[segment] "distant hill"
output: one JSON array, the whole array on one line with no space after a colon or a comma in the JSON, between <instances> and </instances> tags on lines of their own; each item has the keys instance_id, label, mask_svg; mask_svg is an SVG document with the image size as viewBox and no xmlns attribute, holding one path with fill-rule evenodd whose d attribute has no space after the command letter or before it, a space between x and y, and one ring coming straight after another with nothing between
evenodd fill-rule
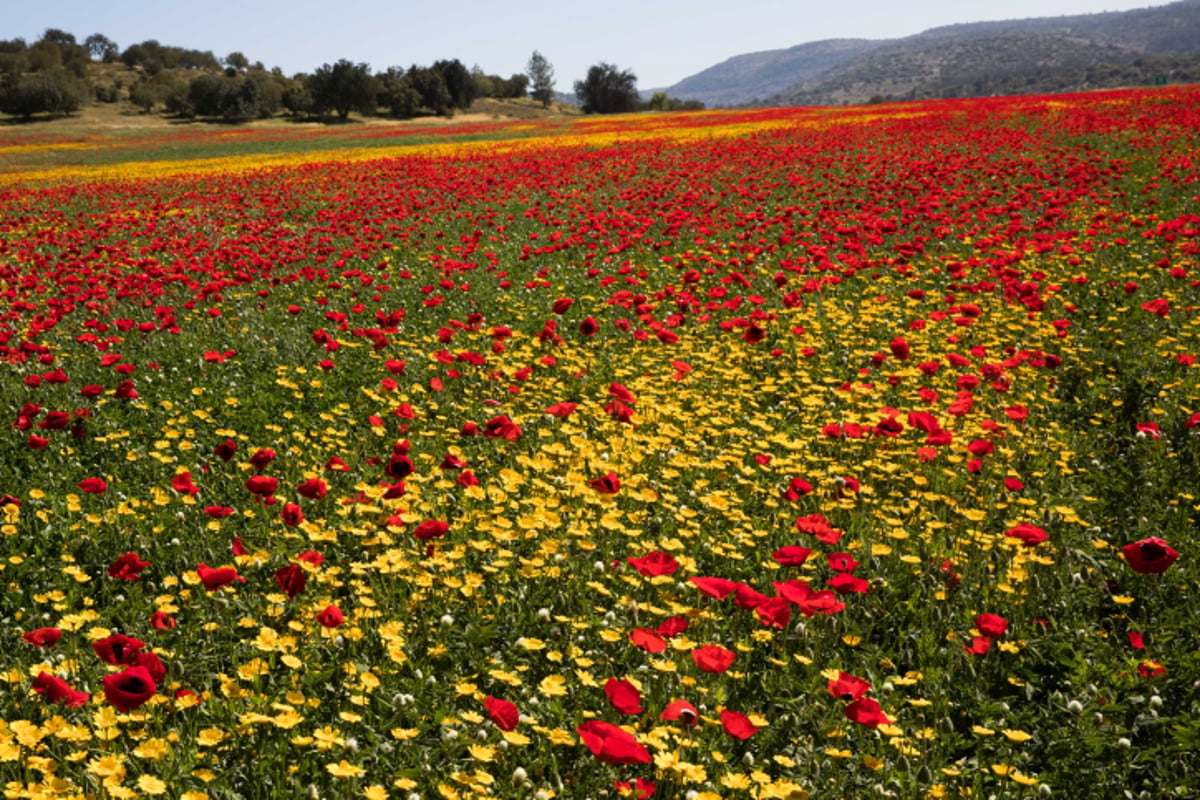
<instances>
[{"instance_id":1,"label":"distant hill","mask_svg":"<svg viewBox=\"0 0 1200 800\"><path fill-rule=\"evenodd\" d=\"M755 98L766 98L785 91L803 81L808 80L883 45L884 41L861 39L832 39L802 44L790 48L756 52L735 56L677 83L666 90L671 97L701 100L709 106L731 106L745 103Z\"/></svg>"},{"instance_id":2,"label":"distant hill","mask_svg":"<svg viewBox=\"0 0 1200 800\"><path fill-rule=\"evenodd\" d=\"M1200 0L1182 0L1165 6L1122 12L958 24L931 29L913 36L887 40L830 40L736 56L683 80L665 90L673 97L702 100L711 106L756 105L833 105L873 101L1050 92L1145 84L1200 82Z\"/></svg>"}]
</instances>

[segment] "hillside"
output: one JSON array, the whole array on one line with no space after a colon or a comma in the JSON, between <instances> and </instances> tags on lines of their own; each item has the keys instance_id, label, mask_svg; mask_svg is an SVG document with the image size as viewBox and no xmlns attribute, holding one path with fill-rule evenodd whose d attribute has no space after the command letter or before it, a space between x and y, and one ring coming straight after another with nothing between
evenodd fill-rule
<instances>
[{"instance_id":1,"label":"hillside","mask_svg":"<svg viewBox=\"0 0 1200 800\"><path fill-rule=\"evenodd\" d=\"M785 105L862 103L870 100L951 97L1062 91L1164 82L1185 83L1200 81L1200 0L1183 0L1169 5L1123 12L956 24L932 29L913 36L889 40L831 40L736 56L683 80L667 89L672 96L703 100L711 105Z\"/></svg>"},{"instance_id":2,"label":"hillside","mask_svg":"<svg viewBox=\"0 0 1200 800\"><path fill-rule=\"evenodd\" d=\"M798 45L790 48L764 51L738 55L683 80L667 89L668 94L674 97L700 100L711 106L725 106L743 104L754 97L765 98L786 91L798 83L813 78L887 43L863 39L832 39Z\"/></svg>"}]
</instances>

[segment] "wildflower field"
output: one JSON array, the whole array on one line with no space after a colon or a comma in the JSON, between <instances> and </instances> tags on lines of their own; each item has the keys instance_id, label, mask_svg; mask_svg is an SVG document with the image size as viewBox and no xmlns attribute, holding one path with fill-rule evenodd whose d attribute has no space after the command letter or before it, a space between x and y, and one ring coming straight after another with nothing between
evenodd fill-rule
<instances>
[{"instance_id":1,"label":"wildflower field","mask_svg":"<svg viewBox=\"0 0 1200 800\"><path fill-rule=\"evenodd\" d=\"M415 128L181 129L119 140L79 140L17 126L0 131L0 585L0 785L6 798L729 798L1166 798L1200 793L1200 365L1200 88L833 108L779 109Z\"/></svg>"}]
</instances>

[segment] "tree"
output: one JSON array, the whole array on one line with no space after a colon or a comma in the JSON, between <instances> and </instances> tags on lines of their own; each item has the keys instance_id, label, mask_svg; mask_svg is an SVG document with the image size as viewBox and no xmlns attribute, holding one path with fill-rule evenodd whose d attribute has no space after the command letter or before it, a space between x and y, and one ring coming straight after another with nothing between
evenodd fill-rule
<instances>
[{"instance_id":1,"label":"tree","mask_svg":"<svg viewBox=\"0 0 1200 800\"><path fill-rule=\"evenodd\" d=\"M69 114L79 108L87 97L87 87L83 82L61 68L57 68L24 76L7 86L0 96L0 111L29 118L35 113L46 112L53 114Z\"/></svg>"},{"instance_id":2,"label":"tree","mask_svg":"<svg viewBox=\"0 0 1200 800\"><path fill-rule=\"evenodd\" d=\"M452 116L454 107L453 101L441 72L429 67L420 67L412 65L406 76L410 85L420 97L420 105L442 116Z\"/></svg>"},{"instance_id":3,"label":"tree","mask_svg":"<svg viewBox=\"0 0 1200 800\"><path fill-rule=\"evenodd\" d=\"M378 98L378 104L388 108L393 116L403 118L410 118L415 116L422 103L422 98L420 94L414 87L403 69L396 67L391 67L386 72L376 76L379 87Z\"/></svg>"},{"instance_id":4,"label":"tree","mask_svg":"<svg viewBox=\"0 0 1200 800\"><path fill-rule=\"evenodd\" d=\"M117 43L100 33L94 33L85 39L84 44L88 49L91 56L95 59L100 60L106 63L110 63L116 60L120 52Z\"/></svg>"},{"instance_id":5,"label":"tree","mask_svg":"<svg viewBox=\"0 0 1200 800\"><path fill-rule=\"evenodd\" d=\"M531 88L531 96L548 108L553 98L555 84L553 67L544 56L535 50L528 63L526 72Z\"/></svg>"},{"instance_id":6,"label":"tree","mask_svg":"<svg viewBox=\"0 0 1200 800\"><path fill-rule=\"evenodd\" d=\"M224 62L228 67L231 67L238 71L246 71L249 67L249 61L247 57L239 51L233 51L225 57Z\"/></svg>"},{"instance_id":7,"label":"tree","mask_svg":"<svg viewBox=\"0 0 1200 800\"><path fill-rule=\"evenodd\" d=\"M636 86L637 76L630 70L620 71L616 66L602 62L589 68L586 78L582 81L575 81L574 90L585 113L619 113L635 111L639 104L639 97Z\"/></svg>"},{"instance_id":8,"label":"tree","mask_svg":"<svg viewBox=\"0 0 1200 800\"><path fill-rule=\"evenodd\" d=\"M44 33L41 40L48 42L60 47L72 46L76 45L76 39L74 35L68 32L55 28L49 28Z\"/></svg>"},{"instance_id":9,"label":"tree","mask_svg":"<svg viewBox=\"0 0 1200 800\"><path fill-rule=\"evenodd\" d=\"M307 87L313 102L313 112L323 115L330 110L335 110L341 119L346 119L351 111L370 114L375 110L377 85L366 63L355 64L342 58L334 65L326 64L316 70L307 80Z\"/></svg>"},{"instance_id":10,"label":"tree","mask_svg":"<svg viewBox=\"0 0 1200 800\"><path fill-rule=\"evenodd\" d=\"M464 110L469 108L475 96L475 85L470 72L457 58L449 61L441 60L434 63L432 69L441 74L453 106Z\"/></svg>"}]
</instances>

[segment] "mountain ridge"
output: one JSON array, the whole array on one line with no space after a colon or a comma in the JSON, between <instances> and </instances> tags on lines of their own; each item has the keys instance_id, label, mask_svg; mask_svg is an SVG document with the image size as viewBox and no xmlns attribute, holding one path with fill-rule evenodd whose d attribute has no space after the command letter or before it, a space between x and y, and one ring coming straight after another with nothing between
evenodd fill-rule
<instances>
[{"instance_id":1,"label":"mountain ridge","mask_svg":"<svg viewBox=\"0 0 1200 800\"><path fill-rule=\"evenodd\" d=\"M1162 82L1179 83L1200 81L1200 0L1179 0L1170 4L1127 11L959 23L935 27L910 36L891 39L826 39L783 48L735 55L664 89L672 97L705 102L708 106L769 105L835 105L875 101L1067 91Z\"/></svg>"}]
</instances>

